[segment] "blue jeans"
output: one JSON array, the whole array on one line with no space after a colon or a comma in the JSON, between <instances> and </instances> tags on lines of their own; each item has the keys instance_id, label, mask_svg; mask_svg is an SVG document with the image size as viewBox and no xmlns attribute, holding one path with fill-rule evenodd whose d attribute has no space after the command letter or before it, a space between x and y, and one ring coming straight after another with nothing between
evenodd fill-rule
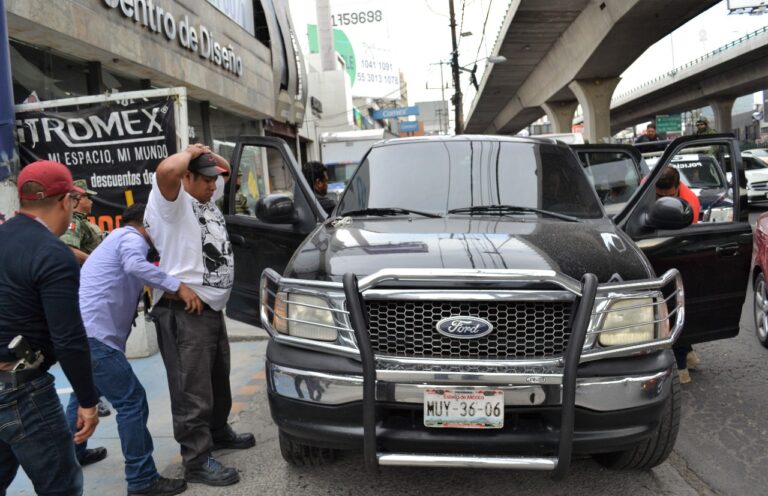
<instances>
[{"instance_id":1,"label":"blue jeans","mask_svg":"<svg viewBox=\"0 0 768 496\"><path fill-rule=\"evenodd\" d=\"M34 485L35 492L39 495L82 495L83 485L82 470L76 459L72 436L60 402L55 389L53 375L47 374L16 388L0 389L0 495L5 495L8 487L13 480L20 464Z\"/></svg>"},{"instance_id":2,"label":"blue jeans","mask_svg":"<svg viewBox=\"0 0 768 496\"><path fill-rule=\"evenodd\" d=\"M90 348L94 382L97 388L116 410L116 420L123 454L125 461L125 474L129 492L143 489L155 482L159 477L152 455L153 443L147 424L149 412L145 390L134 373L128 361L123 353L108 346L93 338L88 338ZM72 394L66 411L71 430L75 431L78 404L76 396ZM87 442L76 446L79 458L85 451Z\"/></svg>"}]
</instances>

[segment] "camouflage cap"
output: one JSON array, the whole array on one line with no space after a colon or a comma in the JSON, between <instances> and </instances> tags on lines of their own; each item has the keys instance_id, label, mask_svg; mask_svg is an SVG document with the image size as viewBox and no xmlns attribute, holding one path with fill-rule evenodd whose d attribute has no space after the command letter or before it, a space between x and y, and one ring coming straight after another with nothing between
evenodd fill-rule
<instances>
[{"instance_id":1,"label":"camouflage cap","mask_svg":"<svg viewBox=\"0 0 768 496\"><path fill-rule=\"evenodd\" d=\"M90 196L95 196L99 194L95 191L88 188L88 186L87 181L84 179L79 179L74 181L74 185L77 187L81 188L84 192Z\"/></svg>"}]
</instances>

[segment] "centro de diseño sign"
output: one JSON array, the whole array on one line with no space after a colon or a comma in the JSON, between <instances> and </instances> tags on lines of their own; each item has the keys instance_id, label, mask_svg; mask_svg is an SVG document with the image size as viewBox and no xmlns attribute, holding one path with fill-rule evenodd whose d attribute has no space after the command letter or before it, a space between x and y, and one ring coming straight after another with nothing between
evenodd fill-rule
<instances>
[{"instance_id":1,"label":"centro de dise\u00f1o sign","mask_svg":"<svg viewBox=\"0 0 768 496\"><path fill-rule=\"evenodd\" d=\"M214 39L213 33L200 23L198 29L190 23L186 14L178 24L175 17L160 6L151 2L128 0L104 0L105 5L111 9L118 9L126 17L156 33L163 33L167 39L172 41L178 37L179 44L188 50L238 76L242 76L243 66L241 57L236 55L231 44L225 46Z\"/></svg>"}]
</instances>

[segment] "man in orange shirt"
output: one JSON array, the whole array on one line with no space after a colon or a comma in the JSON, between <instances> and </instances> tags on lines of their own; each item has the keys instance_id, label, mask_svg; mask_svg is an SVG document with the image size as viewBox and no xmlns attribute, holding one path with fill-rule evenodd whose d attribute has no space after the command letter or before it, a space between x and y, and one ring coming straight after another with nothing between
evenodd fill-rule
<instances>
[{"instance_id":1,"label":"man in orange shirt","mask_svg":"<svg viewBox=\"0 0 768 496\"><path fill-rule=\"evenodd\" d=\"M700 203L698 198L689 187L680 181L680 176L679 172L675 167L668 166L661 174L656 184L656 194L658 198L669 196L674 196L684 200L691 205L693 212L693 223L697 223L699 219L700 209ZM679 372L680 381L683 385L691 382L689 371L689 367L694 368L701 361L690 345L686 345L673 348Z\"/></svg>"},{"instance_id":2,"label":"man in orange shirt","mask_svg":"<svg viewBox=\"0 0 768 496\"><path fill-rule=\"evenodd\" d=\"M700 203L698 198L689 187L680 181L680 176L679 171L675 168L670 166L663 171L656 184L656 192L657 198L671 196L679 197L691 205L693 212L693 223L697 223L699 219L700 209Z\"/></svg>"}]
</instances>

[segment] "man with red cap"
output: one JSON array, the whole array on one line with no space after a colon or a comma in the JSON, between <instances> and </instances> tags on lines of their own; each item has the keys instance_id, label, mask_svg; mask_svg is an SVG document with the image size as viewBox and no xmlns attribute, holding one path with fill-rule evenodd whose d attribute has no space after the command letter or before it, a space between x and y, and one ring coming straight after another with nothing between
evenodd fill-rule
<instances>
[{"instance_id":1,"label":"man with red cap","mask_svg":"<svg viewBox=\"0 0 768 496\"><path fill-rule=\"evenodd\" d=\"M20 464L33 483L37 494L82 495L82 470L76 458L72 436L51 375L46 371L58 360L81 404L77 412L77 430L73 440L80 444L92 435L98 423L97 398L90 366L90 352L78 305L79 267L72 252L59 239L71 221L74 203L72 175L65 165L49 161L37 161L22 169L17 181L20 204L19 214L0 226L0 354L0 444L0 494L4 494ZM24 346L16 346L21 339L27 343L28 351L23 353Z\"/></svg>"}]
</instances>

